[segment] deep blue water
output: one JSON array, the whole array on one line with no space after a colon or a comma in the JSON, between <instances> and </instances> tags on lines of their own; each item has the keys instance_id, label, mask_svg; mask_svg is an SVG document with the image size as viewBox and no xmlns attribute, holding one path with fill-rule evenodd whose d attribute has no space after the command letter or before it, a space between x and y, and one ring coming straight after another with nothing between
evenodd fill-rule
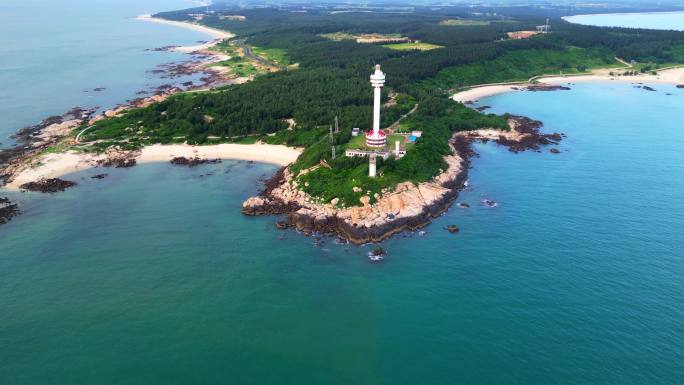
<instances>
[{"instance_id":1,"label":"deep blue water","mask_svg":"<svg viewBox=\"0 0 684 385\"><path fill-rule=\"evenodd\" d=\"M628 13L606 14L593 14L569 16L563 19L573 23L607 27L621 27L651 29L674 30L684 31L684 12L662 12L658 13Z\"/></svg>"},{"instance_id":2,"label":"deep blue water","mask_svg":"<svg viewBox=\"0 0 684 385\"><path fill-rule=\"evenodd\" d=\"M684 245L684 125L684 90L656 84L657 92L647 92L627 84L603 83L574 85L571 91L544 93L510 93L481 101L499 113L512 112L545 121L547 130L567 133L557 156L547 151L514 154L490 144L476 146L479 153L469 177L472 188L457 199L472 204L469 210L453 208L426 229L427 235L405 234L382 244L390 252L384 264L370 264L365 255L370 248L341 245L328 238L322 247L297 232L275 230L273 217L243 217L239 211L243 199L258 190L258 180L274 172L273 166L232 162L187 169L152 163L127 170L109 170L110 176L102 181L87 178L100 169L69 176L81 185L57 195L15 194L25 213L0 229L0 382L4 384L192 384L209 383L270 384L678 384L684 379ZM487 208L479 203L484 197L500 202L496 209ZM462 229L456 236L443 229L452 222Z\"/></svg>"},{"instance_id":3,"label":"deep blue water","mask_svg":"<svg viewBox=\"0 0 684 385\"><path fill-rule=\"evenodd\" d=\"M2 0L0 4L0 125L0 148L12 145L9 136L21 128L33 124L50 115L59 115L75 106L110 108L115 105L137 97L136 92L172 82L147 72L161 64L186 60L191 57L178 53L145 51L147 49L173 45L193 45L196 41L212 39L205 34L180 28L135 20L137 15L196 6L198 2L187 0L114 0L102 1L80 0L58 1L30 0ZM96 87L106 87L103 92L91 92ZM178 83L195 77L176 79Z\"/></svg>"}]
</instances>

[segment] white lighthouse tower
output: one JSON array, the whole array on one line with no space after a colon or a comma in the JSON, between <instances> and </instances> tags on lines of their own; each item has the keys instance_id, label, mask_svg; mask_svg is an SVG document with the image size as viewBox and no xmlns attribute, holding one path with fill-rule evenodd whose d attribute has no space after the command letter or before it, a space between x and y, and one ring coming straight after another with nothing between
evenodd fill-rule
<instances>
[{"instance_id":1,"label":"white lighthouse tower","mask_svg":"<svg viewBox=\"0 0 684 385\"><path fill-rule=\"evenodd\" d=\"M386 143L386 135L380 128L380 114L381 90L385 83L385 75L381 70L379 64L375 66L375 72L370 77L370 81L374 91L373 118L373 125L372 130L366 133L366 145L370 147L384 147Z\"/></svg>"}]
</instances>

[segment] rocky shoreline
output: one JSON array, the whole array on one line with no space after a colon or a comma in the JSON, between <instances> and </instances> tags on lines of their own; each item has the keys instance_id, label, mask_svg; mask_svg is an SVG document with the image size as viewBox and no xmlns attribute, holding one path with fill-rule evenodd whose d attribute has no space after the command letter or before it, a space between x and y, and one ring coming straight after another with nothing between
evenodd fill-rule
<instances>
[{"instance_id":1,"label":"rocky shoreline","mask_svg":"<svg viewBox=\"0 0 684 385\"><path fill-rule=\"evenodd\" d=\"M259 196L249 198L243 204L242 212L246 215L285 215L285 219L277 222L277 227L282 229L291 228L307 234L318 233L333 235L355 244L362 244L380 242L400 232L417 230L430 224L432 220L448 210L459 193L466 185L470 160L478 154L472 148L472 142L492 140L514 152L530 150L540 151L540 146L556 144L562 139L561 133L545 134L540 132L543 123L515 115L509 121L510 130L481 130L456 133L450 141L452 154L444 157L449 168L431 180L417 185L408 182L400 183L396 188L375 197L377 202L370 206L370 197L365 196L360 199L362 205L348 208L337 207L334 199L328 204L315 203L313 199L298 187L294 177L287 168L282 168L265 183L265 188Z\"/></svg>"},{"instance_id":2,"label":"rocky shoreline","mask_svg":"<svg viewBox=\"0 0 684 385\"><path fill-rule=\"evenodd\" d=\"M208 65L226 59L225 55L205 49L192 52L193 60L177 63L165 64L149 72L157 74L162 78L175 79L180 77L199 73L203 75L199 83L188 81L182 83L182 87L169 84L163 84L151 90L137 92L138 97L98 114L99 107L88 108L75 107L61 115L48 117L35 125L23 128L11 137L17 144L10 148L0 150L0 186L10 182L15 172L49 147L63 143L66 147L78 143L78 136L73 141L70 137L77 128L86 128L105 118L115 117L132 108L139 108L163 101L176 93L221 86L242 81L235 78L225 71ZM117 156L116 154L106 154L103 159L98 159L98 166L119 168L135 166L136 162L134 155ZM97 92L104 90L104 86L91 90ZM167 50L167 46L159 50Z\"/></svg>"},{"instance_id":3,"label":"rocky shoreline","mask_svg":"<svg viewBox=\"0 0 684 385\"><path fill-rule=\"evenodd\" d=\"M70 134L73 130L89 120L95 112L97 108L86 109L81 107L75 107L59 116L51 116L32 126L26 127L13 134L12 139L17 143L13 147L0 150L0 178L6 177L6 167L27 156L41 151L56 143L62 138Z\"/></svg>"}]
</instances>

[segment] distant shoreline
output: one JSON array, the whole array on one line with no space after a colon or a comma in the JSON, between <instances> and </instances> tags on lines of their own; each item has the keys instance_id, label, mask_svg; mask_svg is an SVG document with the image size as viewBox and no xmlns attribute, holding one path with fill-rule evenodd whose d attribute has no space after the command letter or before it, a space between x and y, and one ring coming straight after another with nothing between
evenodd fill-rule
<instances>
[{"instance_id":1,"label":"distant shoreline","mask_svg":"<svg viewBox=\"0 0 684 385\"><path fill-rule=\"evenodd\" d=\"M572 82L610 82L633 83L654 83L680 85L684 83L684 67L666 69L655 75L619 76L612 76L603 73L578 75L546 76L536 79L537 82L552 85L560 85ZM462 103L473 102L486 97L494 96L499 94L517 91L518 88L531 85L530 81L523 82L514 82L502 84L487 84L478 86L458 92L451 96L452 99Z\"/></svg>"},{"instance_id":2,"label":"distant shoreline","mask_svg":"<svg viewBox=\"0 0 684 385\"><path fill-rule=\"evenodd\" d=\"M647 27L636 27L628 25L610 24L595 24L584 22L580 22L572 20L574 18L593 17L630 16L655 15L680 15L684 16L684 9L680 10L666 11L640 12L626 12L604 13L579 14L560 17L561 19L569 23L574 24L587 26L608 27L629 28L655 30L670 30L669 28ZM682 29L676 28L671 30L679 31L683 31Z\"/></svg>"},{"instance_id":3,"label":"distant shoreline","mask_svg":"<svg viewBox=\"0 0 684 385\"><path fill-rule=\"evenodd\" d=\"M564 16L560 18L564 20L570 22L567 18L575 17L592 16L604 16L627 15L640 15L663 14L684 14L684 10L680 10L676 11L662 11L640 12L624 12L602 13L578 14L574 15Z\"/></svg>"},{"instance_id":4,"label":"distant shoreline","mask_svg":"<svg viewBox=\"0 0 684 385\"><path fill-rule=\"evenodd\" d=\"M224 39L229 39L235 37L235 34L225 31L201 25L188 22L173 21L154 17L148 14L146 15L140 15L135 18L138 20L148 22L152 22L160 24L164 24L178 27L188 29L207 34L214 39L211 41L200 45L176 47L172 50L184 53L189 53L207 49L217 44Z\"/></svg>"}]
</instances>

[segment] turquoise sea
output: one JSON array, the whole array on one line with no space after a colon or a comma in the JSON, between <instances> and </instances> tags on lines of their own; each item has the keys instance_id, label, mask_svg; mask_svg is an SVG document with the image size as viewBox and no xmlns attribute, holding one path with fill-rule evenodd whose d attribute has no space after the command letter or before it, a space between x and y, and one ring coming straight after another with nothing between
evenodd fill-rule
<instances>
[{"instance_id":1,"label":"turquoise sea","mask_svg":"<svg viewBox=\"0 0 684 385\"><path fill-rule=\"evenodd\" d=\"M678 384L684 382L684 234L684 126L684 90L666 85L652 85L658 92L646 92L627 83L574 84L569 92L504 94L481 101L498 113L513 112L545 121L547 130L567 133L558 156L547 152L514 154L490 144L480 146L470 174L470 188L457 199L473 205L468 211L454 207L421 233L406 233L382 244L390 253L383 264L370 264L366 254L372 248L341 245L331 238L316 239L274 228L274 218L241 216L241 201L258 190L260 180L274 173L274 166L235 161L189 169L151 163L126 170L91 170L66 177L80 183L76 188L54 195L2 192L20 203L24 213L0 229L0 385L8 384L481 384ZM190 6L195 3L175 0L54 2L7 0L0 3L0 142L18 128L79 104L108 106L132 97L137 90L163 82L145 72L161 63L184 59L183 55L143 51L147 48L190 43L207 38L195 32L131 20L135 15ZM478 203L485 198L500 202L493 210ZM462 228L457 236L443 229L452 223ZM103 171L110 175L101 181L89 177ZM101 93L82 92L100 86L108 87Z\"/></svg>"},{"instance_id":2,"label":"turquoise sea","mask_svg":"<svg viewBox=\"0 0 684 385\"><path fill-rule=\"evenodd\" d=\"M651 29L674 30L684 31L684 11L682 12L635 13L599 14L591 14L570 16L563 18L567 21L579 24L609 27L621 27Z\"/></svg>"},{"instance_id":3,"label":"turquoise sea","mask_svg":"<svg viewBox=\"0 0 684 385\"><path fill-rule=\"evenodd\" d=\"M198 2L187 0L127 0L105 1L78 0L58 1L32 0L1 0L0 5L0 125L0 148L12 146L9 136L21 128L35 124L47 116L61 114L75 106L110 108L115 105L137 97L136 92L173 82L148 72L161 64L188 60L191 56L170 52L153 52L145 50L172 45L193 45L196 41L212 39L205 34L180 28L135 20L138 15L196 6ZM195 77L175 79L175 83L199 78ZM92 92L97 87L106 87L103 92Z\"/></svg>"},{"instance_id":4,"label":"turquoise sea","mask_svg":"<svg viewBox=\"0 0 684 385\"><path fill-rule=\"evenodd\" d=\"M294 232L276 230L273 217L250 218L240 215L241 200L258 190L258 181L276 170L272 166L233 161L190 169L150 163L127 170L109 170L105 180L89 179L99 169L68 176L81 184L76 188L56 195L13 194L25 212L0 230L0 383L5 384L533 384L678 384L684 379L684 233L684 135L680 118L684 112L684 90L656 84L657 92L648 92L625 83L575 84L569 92L504 94L481 101L498 113L511 112L543 120L548 130L567 133L558 156L547 152L514 154L493 145L478 145L468 190L458 199L473 205L467 210L454 207L420 234L407 233L382 244L390 253L383 264L370 264L366 255L370 248L341 245L326 237L321 243ZM487 208L479 203L484 197L500 202L498 208ZM462 232L453 236L443 228L456 223Z\"/></svg>"}]
</instances>

